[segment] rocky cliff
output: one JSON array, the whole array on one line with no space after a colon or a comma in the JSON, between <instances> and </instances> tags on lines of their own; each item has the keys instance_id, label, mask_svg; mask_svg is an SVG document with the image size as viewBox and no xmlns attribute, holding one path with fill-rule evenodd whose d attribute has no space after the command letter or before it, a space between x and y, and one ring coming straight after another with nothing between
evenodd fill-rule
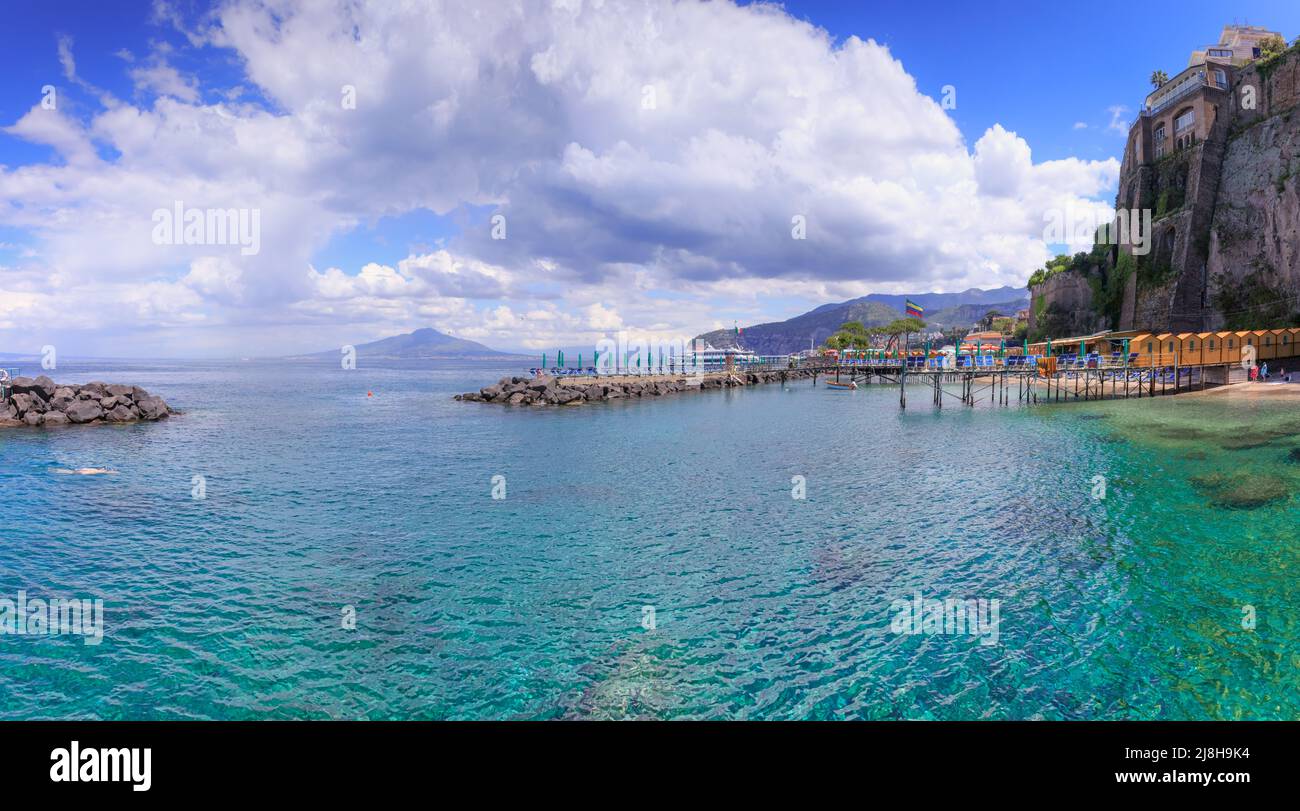
<instances>
[{"instance_id":1,"label":"rocky cliff","mask_svg":"<svg viewBox=\"0 0 1300 811\"><path fill-rule=\"evenodd\" d=\"M1150 210L1153 216L1150 252L1142 254L1124 246L1105 246L1096 253L1104 258L1094 268L1074 267L1031 286L1033 326L1050 327L1047 334L1085 333L1109 328L1180 332L1300 325L1300 49L1292 47L1279 56L1232 70L1227 88L1206 86L1197 99L1211 124L1205 139L1155 159L1144 159L1140 120L1134 124L1122 164L1116 208ZM1099 285L1114 295L1096 296Z\"/></svg>"}]
</instances>

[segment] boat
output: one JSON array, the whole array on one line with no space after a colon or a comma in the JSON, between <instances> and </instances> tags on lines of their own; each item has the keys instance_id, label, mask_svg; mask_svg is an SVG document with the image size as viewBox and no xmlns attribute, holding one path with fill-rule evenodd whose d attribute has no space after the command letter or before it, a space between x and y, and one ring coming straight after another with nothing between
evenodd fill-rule
<instances>
[{"instance_id":1,"label":"boat","mask_svg":"<svg viewBox=\"0 0 1300 811\"><path fill-rule=\"evenodd\" d=\"M828 389L835 390L856 390L857 386L855 382L850 381L850 382L826 381L825 385Z\"/></svg>"}]
</instances>

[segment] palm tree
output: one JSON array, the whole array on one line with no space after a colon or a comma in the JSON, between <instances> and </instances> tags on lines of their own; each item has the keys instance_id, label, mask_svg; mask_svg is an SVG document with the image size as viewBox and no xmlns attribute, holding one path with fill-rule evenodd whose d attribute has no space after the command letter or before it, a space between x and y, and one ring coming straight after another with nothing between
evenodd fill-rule
<instances>
[{"instance_id":1,"label":"palm tree","mask_svg":"<svg viewBox=\"0 0 1300 811\"><path fill-rule=\"evenodd\" d=\"M1150 82L1154 88L1158 89L1169 81L1167 74L1161 70L1152 71L1150 78Z\"/></svg>"}]
</instances>

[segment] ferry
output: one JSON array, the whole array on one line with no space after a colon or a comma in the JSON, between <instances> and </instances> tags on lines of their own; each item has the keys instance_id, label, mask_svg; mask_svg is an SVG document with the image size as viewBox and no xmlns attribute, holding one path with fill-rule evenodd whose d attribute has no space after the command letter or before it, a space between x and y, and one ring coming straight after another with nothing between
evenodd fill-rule
<instances>
[{"instance_id":1,"label":"ferry","mask_svg":"<svg viewBox=\"0 0 1300 811\"><path fill-rule=\"evenodd\" d=\"M736 367L755 363L758 359L756 354L751 351L734 346L722 349L706 346L701 349L697 349L693 352L696 363L706 369L726 368L728 356L732 358Z\"/></svg>"}]
</instances>

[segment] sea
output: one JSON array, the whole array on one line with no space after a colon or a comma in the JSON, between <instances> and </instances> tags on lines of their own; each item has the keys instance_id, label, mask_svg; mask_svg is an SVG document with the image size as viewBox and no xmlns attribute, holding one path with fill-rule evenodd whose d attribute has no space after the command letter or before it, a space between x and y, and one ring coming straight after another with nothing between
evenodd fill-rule
<instances>
[{"instance_id":1,"label":"sea","mask_svg":"<svg viewBox=\"0 0 1300 811\"><path fill-rule=\"evenodd\" d=\"M498 363L364 362L351 371L323 361L137 361L60 364L55 380L134 383L162 396L181 413L160 423L0 431L0 719L1300 719L1300 412L1295 401L1196 396L1053 405L932 404L927 388L912 388L904 411L892 386L837 393L808 381L566 407L510 407L451 399L524 369ZM102 633L17 633L19 592L25 600L102 600ZM70 475L78 468L108 468L108 475Z\"/></svg>"}]
</instances>

